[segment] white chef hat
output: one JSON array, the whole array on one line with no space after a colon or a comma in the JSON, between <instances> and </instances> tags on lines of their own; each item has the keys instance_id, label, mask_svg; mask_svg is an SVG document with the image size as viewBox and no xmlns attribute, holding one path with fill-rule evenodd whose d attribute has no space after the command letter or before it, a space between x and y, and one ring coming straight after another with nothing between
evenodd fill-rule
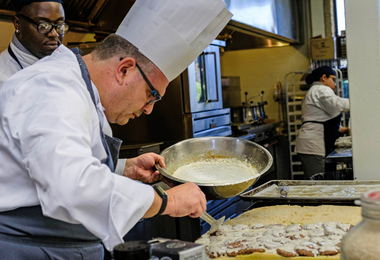
<instances>
[{"instance_id":1,"label":"white chef hat","mask_svg":"<svg viewBox=\"0 0 380 260\"><path fill-rule=\"evenodd\" d=\"M129 41L135 46L162 71L169 81L173 80L189 66L196 58L216 37L232 17L232 14L225 8L226 4L221 0L136 0L136 1L126 16L117 30L116 33Z\"/></svg>"}]
</instances>

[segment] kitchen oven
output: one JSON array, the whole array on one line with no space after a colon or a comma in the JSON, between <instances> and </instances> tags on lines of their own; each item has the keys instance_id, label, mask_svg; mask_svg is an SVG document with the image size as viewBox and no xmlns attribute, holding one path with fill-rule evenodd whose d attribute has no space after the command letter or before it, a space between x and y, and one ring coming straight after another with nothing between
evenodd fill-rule
<instances>
[{"instance_id":1,"label":"kitchen oven","mask_svg":"<svg viewBox=\"0 0 380 260\"><path fill-rule=\"evenodd\" d=\"M209 45L187 69L187 73L182 74L184 80L183 84L186 91L184 91L185 107L185 113L192 113L211 110L219 109L223 108L223 104L221 84L219 46Z\"/></svg>"}]
</instances>

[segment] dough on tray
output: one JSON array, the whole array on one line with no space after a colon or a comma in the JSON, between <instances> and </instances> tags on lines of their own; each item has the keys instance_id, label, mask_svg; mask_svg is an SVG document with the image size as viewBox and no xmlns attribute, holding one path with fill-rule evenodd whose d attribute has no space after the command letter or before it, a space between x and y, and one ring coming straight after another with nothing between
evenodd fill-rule
<instances>
[{"instance_id":1,"label":"dough on tray","mask_svg":"<svg viewBox=\"0 0 380 260\"><path fill-rule=\"evenodd\" d=\"M361 221L361 208L352 206L333 206L329 205L317 206L290 206L283 205L267 207L256 208L243 214L235 219L230 219L221 225L220 229L212 234L207 233L194 242L206 245L206 252L210 258L216 258L220 260L236 258L243 259L308 259L308 257L315 257L312 259L339 259L339 248L342 237L355 225Z\"/></svg>"}]
</instances>

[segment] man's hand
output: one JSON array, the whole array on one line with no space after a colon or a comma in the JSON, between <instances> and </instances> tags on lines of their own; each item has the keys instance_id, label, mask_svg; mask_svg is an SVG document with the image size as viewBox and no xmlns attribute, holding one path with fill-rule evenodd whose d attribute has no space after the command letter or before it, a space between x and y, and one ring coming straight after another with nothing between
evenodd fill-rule
<instances>
[{"instance_id":1,"label":"man's hand","mask_svg":"<svg viewBox=\"0 0 380 260\"><path fill-rule=\"evenodd\" d=\"M175 187L168 190L166 190L168 202L166 208L162 215L168 215L172 217L178 217L189 216L195 218L199 217L206 209L206 199L204 194L196 184L190 182ZM148 211L144 214L143 218L149 218L155 216L158 212L162 204L162 200L160 196L155 192L155 197L153 202L151 206Z\"/></svg>"},{"instance_id":2,"label":"man's hand","mask_svg":"<svg viewBox=\"0 0 380 260\"><path fill-rule=\"evenodd\" d=\"M126 160L123 176L128 177L134 180L138 180L147 183L153 183L162 180L163 176L157 171L156 171L154 167L157 161L162 167L165 167L164 158L158 154L152 153L147 153L137 157Z\"/></svg>"},{"instance_id":3,"label":"man's hand","mask_svg":"<svg viewBox=\"0 0 380 260\"><path fill-rule=\"evenodd\" d=\"M166 192L168 195L168 203L166 209L163 213L168 215L172 217L178 217L189 216L195 218L201 216L206 209L206 199L205 195L198 186L193 183L189 182L175 187L168 190Z\"/></svg>"}]
</instances>

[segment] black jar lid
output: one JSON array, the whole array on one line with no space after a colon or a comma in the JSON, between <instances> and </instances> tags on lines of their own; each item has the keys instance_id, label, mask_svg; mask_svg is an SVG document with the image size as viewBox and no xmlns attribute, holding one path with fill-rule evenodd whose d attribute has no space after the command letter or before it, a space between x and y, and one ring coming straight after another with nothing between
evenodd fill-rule
<instances>
[{"instance_id":1,"label":"black jar lid","mask_svg":"<svg viewBox=\"0 0 380 260\"><path fill-rule=\"evenodd\" d=\"M113 251L115 260L135 260L150 259L151 257L151 251L150 244L146 241L128 241L130 242L123 243L116 246L115 246Z\"/></svg>"}]
</instances>

